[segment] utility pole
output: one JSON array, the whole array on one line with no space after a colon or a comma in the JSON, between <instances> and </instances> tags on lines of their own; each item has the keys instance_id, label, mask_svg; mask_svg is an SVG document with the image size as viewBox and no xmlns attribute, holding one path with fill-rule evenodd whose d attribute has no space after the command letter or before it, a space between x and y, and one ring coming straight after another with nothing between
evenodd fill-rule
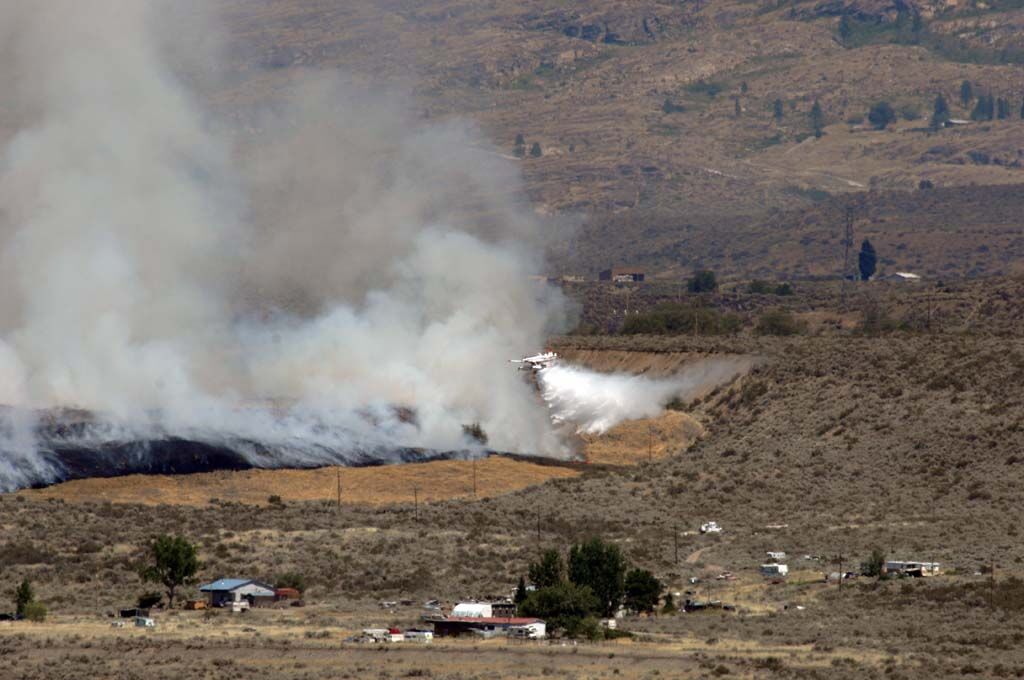
<instances>
[{"instance_id":1,"label":"utility pole","mask_svg":"<svg viewBox=\"0 0 1024 680\"><path fill-rule=\"evenodd\" d=\"M649 441L648 460L649 464L653 459L653 436L654 430L653 425L649 425Z\"/></svg>"},{"instance_id":2,"label":"utility pole","mask_svg":"<svg viewBox=\"0 0 1024 680\"><path fill-rule=\"evenodd\" d=\"M678 553L678 525L676 525L673 532L674 546L674 564L678 565L679 560Z\"/></svg>"},{"instance_id":3,"label":"utility pole","mask_svg":"<svg viewBox=\"0 0 1024 680\"><path fill-rule=\"evenodd\" d=\"M414 516L416 521L418 522L418 486L413 486L414 494Z\"/></svg>"},{"instance_id":4,"label":"utility pole","mask_svg":"<svg viewBox=\"0 0 1024 680\"><path fill-rule=\"evenodd\" d=\"M991 562L990 573L990 609L994 610L995 594L995 568L996 566L994 557Z\"/></svg>"},{"instance_id":5,"label":"utility pole","mask_svg":"<svg viewBox=\"0 0 1024 680\"><path fill-rule=\"evenodd\" d=\"M337 499L336 506L338 510L340 510L341 504L341 500L342 486L341 482L340 467L337 471Z\"/></svg>"},{"instance_id":6,"label":"utility pole","mask_svg":"<svg viewBox=\"0 0 1024 680\"><path fill-rule=\"evenodd\" d=\"M474 457L472 461L473 483L473 495L475 499L477 496L477 479L476 462L478 461Z\"/></svg>"},{"instance_id":7,"label":"utility pole","mask_svg":"<svg viewBox=\"0 0 1024 680\"><path fill-rule=\"evenodd\" d=\"M538 549L541 543L541 523L540 512L537 508L536 515L536 525L537 541Z\"/></svg>"}]
</instances>

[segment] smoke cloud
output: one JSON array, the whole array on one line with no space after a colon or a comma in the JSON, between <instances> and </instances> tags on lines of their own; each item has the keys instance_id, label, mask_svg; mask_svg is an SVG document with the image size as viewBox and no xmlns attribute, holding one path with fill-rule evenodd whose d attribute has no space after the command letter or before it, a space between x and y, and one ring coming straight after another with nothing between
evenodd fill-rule
<instances>
[{"instance_id":1,"label":"smoke cloud","mask_svg":"<svg viewBox=\"0 0 1024 680\"><path fill-rule=\"evenodd\" d=\"M0 4L0 89L11 104L0 112L0 327L0 402L9 406L0 415L0 490L49 481L62 476L37 434L40 409L77 408L95 415L68 437L83 445L174 436L214 442L261 442L259 447L240 447L254 465L340 463L371 449L386 462L389 445L472 451L461 425L480 422L494 449L566 456L544 407L505 360L535 350L562 320L562 299L530 284L550 235L522 204L518 175L468 123L423 121L405 96L374 92L330 74L295 74L286 88L245 109L208 101L211 88L230 79L209 65L225 47L204 4L118 0L29 2L14 0Z\"/></svg>"}]
</instances>

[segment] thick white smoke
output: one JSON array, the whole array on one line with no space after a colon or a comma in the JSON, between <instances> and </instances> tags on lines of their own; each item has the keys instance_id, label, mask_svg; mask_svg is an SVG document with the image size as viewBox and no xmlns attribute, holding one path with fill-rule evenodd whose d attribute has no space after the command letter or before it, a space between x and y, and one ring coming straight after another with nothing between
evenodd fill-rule
<instances>
[{"instance_id":1,"label":"thick white smoke","mask_svg":"<svg viewBox=\"0 0 1024 680\"><path fill-rule=\"evenodd\" d=\"M495 449L564 455L543 407L505 361L539 346L560 318L560 299L529 284L549 235L520 204L517 174L464 123L432 124L407 113L416 107L402 97L380 95L325 74L296 74L288 87L243 110L222 96L213 107L189 86L230 81L197 70L196 54L175 37L182 16L189 16L189 44L221 45L201 4L133 0L10 0L0 5L0 90L9 104L0 114L0 287L0 402L16 407L0 430L0 490L60 476L35 452L28 409L77 407L99 414L104 422L81 436L103 439L174 435L209 440L262 442L281 453L275 462L262 447L249 453L256 464L307 464L344 460L344 451L390 445L456 449L470 447L461 425L479 421ZM396 406L412 409L416 418L397 416Z\"/></svg>"},{"instance_id":2,"label":"thick white smoke","mask_svg":"<svg viewBox=\"0 0 1024 680\"><path fill-rule=\"evenodd\" d=\"M735 361L707 359L693 364L680 373L663 379L620 373L600 373L576 366L561 364L540 370L538 377L544 399L550 407L552 421L573 426L578 434L602 434L625 420L655 417L663 411L665 404L674 398L685 400L695 397L704 389L722 383L738 373L739 369Z\"/></svg>"}]
</instances>

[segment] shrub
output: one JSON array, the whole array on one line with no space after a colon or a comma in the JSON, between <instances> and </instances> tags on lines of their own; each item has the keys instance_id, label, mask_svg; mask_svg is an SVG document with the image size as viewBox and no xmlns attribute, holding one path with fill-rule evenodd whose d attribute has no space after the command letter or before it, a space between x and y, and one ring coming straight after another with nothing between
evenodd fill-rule
<instances>
[{"instance_id":1,"label":"shrub","mask_svg":"<svg viewBox=\"0 0 1024 680\"><path fill-rule=\"evenodd\" d=\"M34 622L42 622L46 619L48 612L47 608L44 604L34 601L27 604L23 610L23 617L28 620Z\"/></svg>"},{"instance_id":2,"label":"shrub","mask_svg":"<svg viewBox=\"0 0 1024 680\"><path fill-rule=\"evenodd\" d=\"M790 336L799 334L803 332L804 328L803 324L796 319L791 313L785 310L772 310L762 315L759 319L755 328L756 333L760 335L785 336Z\"/></svg>"},{"instance_id":3,"label":"shrub","mask_svg":"<svg viewBox=\"0 0 1024 680\"><path fill-rule=\"evenodd\" d=\"M278 576L275 580L275 586L278 588L292 588L296 590L301 594L307 589L307 580L303 574L296 572L287 572Z\"/></svg>"},{"instance_id":4,"label":"shrub","mask_svg":"<svg viewBox=\"0 0 1024 680\"><path fill-rule=\"evenodd\" d=\"M688 290L692 293L696 293L711 292L717 289L717 281L714 272L709 270L701 270L696 272L694 276L688 281Z\"/></svg>"},{"instance_id":5,"label":"shrub","mask_svg":"<svg viewBox=\"0 0 1024 680\"><path fill-rule=\"evenodd\" d=\"M687 334L716 335L737 333L743 323L739 317L731 314L724 314L710 308L685 306L673 303L664 303L647 312L629 316L624 323L621 332L625 334Z\"/></svg>"}]
</instances>

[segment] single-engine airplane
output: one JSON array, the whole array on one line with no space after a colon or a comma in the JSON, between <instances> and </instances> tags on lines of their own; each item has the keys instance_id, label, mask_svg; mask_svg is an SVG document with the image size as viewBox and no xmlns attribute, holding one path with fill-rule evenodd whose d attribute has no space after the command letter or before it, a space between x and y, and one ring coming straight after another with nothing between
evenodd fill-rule
<instances>
[{"instance_id":1,"label":"single-engine airplane","mask_svg":"<svg viewBox=\"0 0 1024 680\"><path fill-rule=\"evenodd\" d=\"M520 359L516 359L510 360L510 363L515 363L520 364L519 370L540 370L551 365L556 361L558 357L557 353L549 351Z\"/></svg>"}]
</instances>

